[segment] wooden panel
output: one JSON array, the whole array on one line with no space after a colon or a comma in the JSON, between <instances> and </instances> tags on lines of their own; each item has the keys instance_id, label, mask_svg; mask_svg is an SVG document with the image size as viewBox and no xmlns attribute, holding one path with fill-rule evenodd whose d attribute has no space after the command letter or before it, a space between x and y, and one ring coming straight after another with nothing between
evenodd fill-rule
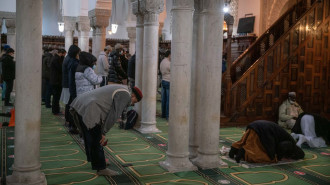
<instances>
[{"instance_id":1,"label":"wooden panel","mask_svg":"<svg viewBox=\"0 0 330 185\"><path fill-rule=\"evenodd\" d=\"M297 68L292 68L291 71L291 81L297 81L298 72Z\"/></svg>"},{"instance_id":2,"label":"wooden panel","mask_svg":"<svg viewBox=\"0 0 330 185\"><path fill-rule=\"evenodd\" d=\"M320 77L316 76L315 78L314 76L314 89L320 89Z\"/></svg>"}]
</instances>

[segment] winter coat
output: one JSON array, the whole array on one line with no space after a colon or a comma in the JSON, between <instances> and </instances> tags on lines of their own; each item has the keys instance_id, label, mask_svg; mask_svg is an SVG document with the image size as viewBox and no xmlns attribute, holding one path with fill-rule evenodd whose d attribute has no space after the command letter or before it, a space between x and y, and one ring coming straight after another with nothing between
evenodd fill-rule
<instances>
[{"instance_id":1,"label":"winter coat","mask_svg":"<svg viewBox=\"0 0 330 185\"><path fill-rule=\"evenodd\" d=\"M9 54L5 54L1 57L2 69L2 77L4 81L14 80L15 78L15 63L12 56L8 55Z\"/></svg>"},{"instance_id":2,"label":"winter coat","mask_svg":"<svg viewBox=\"0 0 330 185\"><path fill-rule=\"evenodd\" d=\"M124 79L127 79L127 75L125 71L123 69L121 65L120 55L118 51L113 51L109 56L110 65L108 77L110 79L107 81L117 83L122 83L123 78Z\"/></svg>"},{"instance_id":3,"label":"winter coat","mask_svg":"<svg viewBox=\"0 0 330 185\"><path fill-rule=\"evenodd\" d=\"M68 54L64 59L63 63L62 64L62 87L65 88L69 88L69 75L68 77L69 72L68 65L71 57Z\"/></svg>"},{"instance_id":4,"label":"winter coat","mask_svg":"<svg viewBox=\"0 0 330 185\"><path fill-rule=\"evenodd\" d=\"M170 82L170 62L168 58L164 58L161 63L160 65L160 69L162 76L162 80L169 82Z\"/></svg>"},{"instance_id":5,"label":"winter coat","mask_svg":"<svg viewBox=\"0 0 330 185\"><path fill-rule=\"evenodd\" d=\"M287 120L293 119L294 116L291 115L291 108L296 109L298 113L297 118L299 114L303 113L303 111L299 104L295 102L296 103L291 104L287 98L280 106L279 109L279 117L278 124L280 125L284 124Z\"/></svg>"},{"instance_id":6,"label":"winter coat","mask_svg":"<svg viewBox=\"0 0 330 185\"><path fill-rule=\"evenodd\" d=\"M128 63L128 69L127 73L129 78L135 79L135 67L136 59L136 55L134 54L130 59Z\"/></svg>"},{"instance_id":7,"label":"winter coat","mask_svg":"<svg viewBox=\"0 0 330 185\"><path fill-rule=\"evenodd\" d=\"M79 60L75 58L71 58L70 56L70 60L69 58L67 69L68 69L68 82L70 95L73 99L74 98L77 96L76 89L75 77L76 69L79 63Z\"/></svg>"},{"instance_id":8,"label":"winter coat","mask_svg":"<svg viewBox=\"0 0 330 185\"><path fill-rule=\"evenodd\" d=\"M50 79L50 84L53 85L61 86L62 84L62 66L63 60L64 58L56 54L55 54L51 61Z\"/></svg>"},{"instance_id":9,"label":"winter coat","mask_svg":"<svg viewBox=\"0 0 330 185\"><path fill-rule=\"evenodd\" d=\"M42 78L48 80L50 79L51 63L51 62L53 55L50 53L45 53L42 57Z\"/></svg>"},{"instance_id":10,"label":"winter coat","mask_svg":"<svg viewBox=\"0 0 330 185\"><path fill-rule=\"evenodd\" d=\"M76 90L77 96L78 96L83 93L90 91L94 89L94 85L97 85L101 83L102 81L102 76L100 76L96 75L94 71L91 67L87 67L82 74L82 72L76 72L75 75Z\"/></svg>"},{"instance_id":11,"label":"winter coat","mask_svg":"<svg viewBox=\"0 0 330 185\"><path fill-rule=\"evenodd\" d=\"M108 57L107 57L105 52L103 51L101 51L97 61L97 71L99 75L103 76L107 76L108 74L109 68L110 66L108 61Z\"/></svg>"}]
</instances>

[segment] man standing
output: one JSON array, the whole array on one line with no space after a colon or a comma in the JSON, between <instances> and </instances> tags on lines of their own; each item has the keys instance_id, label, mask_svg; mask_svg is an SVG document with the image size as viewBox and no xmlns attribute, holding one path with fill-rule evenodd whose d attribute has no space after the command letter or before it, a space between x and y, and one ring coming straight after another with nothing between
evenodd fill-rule
<instances>
[{"instance_id":1,"label":"man standing","mask_svg":"<svg viewBox=\"0 0 330 185\"><path fill-rule=\"evenodd\" d=\"M97 69L98 75L101 75L103 80L102 81L100 85L100 87L107 85L108 80L107 79L108 74L110 65L109 66L108 56L112 49L110 45L109 45L104 48L104 51L101 51L97 61Z\"/></svg>"},{"instance_id":2,"label":"man standing","mask_svg":"<svg viewBox=\"0 0 330 185\"><path fill-rule=\"evenodd\" d=\"M172 52L168 51L165 53L165 57L162 61L160 65L160 71L162 75L162 90L161 97L162 101L161 103L162 113L162 117L167 119L168 121L169 115L169 106L170 88L170 67L171 53Z\"/></svg>"},{"instance_id":3,"label":"man standing","mask_svg":"<svg viewBox=\"0 0 330 185\"><path fill-rule=\"evenodd\" d=\"M123 52L123 46L119 43L115 45L115 51L112 51L109 56L110 65L109 72L109 77L108 81L113 84L125 84L125 82L127 78L127 71L124 71L123 67L122 66L121 56Z\"/></svg>"},{"instance_id":4,"label":"man standing","mask_svg":"<svg viewBox=\"0 0 330 185\"><path fill-rule=\"evenodd\" d=\"M11 104L10 101L10 95L13 89L13 82L15 78L15 68L14 55L15 51L11 48L10 47L2 57L1 59L2 63L2 68L3 80L5 81L6 85L5 102L5 106L13 106L12 102Z\"/></svg>"},{"instance_id":5,"label":"man standing","mask_svg":"<svg viewBox=\"0 0 330 185\"><path fill-rule=\"evenodd\" d=\"M93 170L97 170L97 175L110 176L116 175L119 173L106 168L106 164L103 147L108 143L105 137L106 133L111 129L114 124L120 117L125 109L132 104L140 101L143 96L141 91L136 86L132 90L132 94L128 91L127 86L112 84L86 92L78 96L71 104L72 109L71 112L74 116L75 121L82 133L85 145L87 160L91 162L92 168Z\"/></svg>"},{"instance_id":6,"label":"man standing","mask_svg":"<svg viewBox=\"0 0 330 185\"><path fill-rule=\"evenodd\" d=\"M49 48L44 55L43 57L42 64L42 80L44 85L45 91L44 93L45 103L46 108L51 108L51 101L52 89L50 83L50 76L51 60L53 56L53 55L50 51L49 53Z\"/></svg>"},{"instance_id":7,"label":"man standing","mask_svg":"<svg viewBox=\"0 0 330 185\"><path fill-rule=\"evenodd\" d=\"M55 116L56 115L60 113L60 107L59 103L62 90L62 66L64 58L65 54L66 56L66 52L63 48L58 51L58 55L56 52L55 54L51 61L50 80L50 84L52 87L53 94L52 105L52 112Z\"/></svg>"},{"instance_id":8,"label":"man standing","mask_svg":"<svg viewBox=\"0 0 330 185\"><path fill-rule=\"evenodd\" d=\"M297 117L298 119L299 114L303 113L303 111L299 104L296 101L296 93L294 92L289 92L288 97L288 99L286 100L280 105L279 110L279 119L278 123L281 127L291 129L295 124Z\"/></svg>"}]
</instances>

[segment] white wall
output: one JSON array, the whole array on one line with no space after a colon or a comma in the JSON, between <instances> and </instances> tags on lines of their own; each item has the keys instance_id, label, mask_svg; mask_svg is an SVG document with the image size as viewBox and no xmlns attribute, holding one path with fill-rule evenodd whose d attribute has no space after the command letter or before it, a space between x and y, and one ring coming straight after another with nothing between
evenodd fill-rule
<instances>
[{"instance_id":1,"label":"white wall","mask_svg":"<svg viewBox=\"0 0 330 185\"><path fill-rule=\"evenodd\" d=\"M57 36L61 35L61 34L58 29L58 24L60 12L59 4L59 0L44 0L43 3L43 10L42 29L42 35L57 35Z\"/></svg>"},{"instance_id":2,"label":"white wall","mask_svg":"<svg viewBox=\"0 0 330 185\"><path fill-rule=\"evenodd\" d=\"M64 16L79 16L79 15L80 9L79 11L80 6L79 3L80 5L80 0L63 0L63 4Z\"/></svg>"},{"instance_id":3,"label":"white wall","mask_svg":"<svg viewBox=\"0 0 330 185\"><path fill-rule=\"evenodd\" d=\"M11 12L16 12L16 0L0 0L0 11Z\"/></svg>"},{"instance_id":4,"label":"white wall","mask_svg":"<svg viewBox=\"0 0 330 185\"><path fill-rule=\"evenodd\" d=\"M260 22L260 0L239 0L238 7L238 19L246 17L245 16L245 14L249 14L252 13L255 18L254 28L254 32L258 37L260 34L259 26ZM238 27L234 26L233 35L237 34L237 28Z\"/></svg>"}]
</instances>

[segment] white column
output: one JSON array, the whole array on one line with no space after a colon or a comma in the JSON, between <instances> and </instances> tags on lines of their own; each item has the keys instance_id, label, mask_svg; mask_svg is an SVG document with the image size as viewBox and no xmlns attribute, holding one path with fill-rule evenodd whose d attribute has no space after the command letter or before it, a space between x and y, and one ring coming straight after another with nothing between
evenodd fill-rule
<instances>
[{"instance_id":1,"label":"white column","mask_svg":"<svg viewBox=\"0 0 330 185\"><path fill-rule=\"evenodd\" d=\"M110 10L102 9L94 9L90 11L89 12L90 25L93 27L93 39L92 44L93 42L92 53L96 58L105 47L106 41L106 28L109 24Z\"/></svg>"},{"instance_id":2,"label":"white column","mask_svg":"<svg viewBox=\"0 0 330 185\"><path fill-rule=\"evenodd\" d=\"M136 28L134 27L127 27L128 36L129 40L129 53L132 55L134 55L136 48L135 49L136 45Z\"/></svg>"},{"instance_id":3,"label":"white column","mask_svg":"<svg viewBox=\"0 0 330 185\"><path fill-rule=\"evenodd\" d=\"M135 86L141 89L142 93L144 93L144 90L142 86L143 68L143 50L144 30L144 15L140 12L139 7L140 7L138 1L136 1L132 3L133 14L134 13L135 14L137 18L136 27L136 53L135 72ZM141 126L142 103L140 102L135 104L135 109L137 112L139 116L135 127L138 128Z\"/></svg>"},{"instance_id":4,"label":"white column","mask_svg":"<svg viewBox=\"0 0 330 185\"><path fill-rule=\"evenodd\" d=\"M166 0L166 18L164 22L164 25L162 31L163 39L166 40L172 40L172 34L171 30L172 26L172 16L171 12L173 1L174 0Z\"/></svg>"},{"instance_id":5,"label":"white column","mask_svg":"<svg viewBox=\"0 0 330 185\"><path fill-rule=\"evenodd\" d=\"M7 184L12 185L28 185L33 184L42 185L46 185L47 183L45 176L40 170L41 166L40 159L40 136L41 114L41 67L40 60L42 56L42 0L26 0L22 1L16 1L16 7L17 13L16 17L17 23L17 54L16 77L17 87L15 107L16 109L15 144L13 171L12 175L7 177ZM25 21L27 17L29 17L29 21Z\"/></svg>"},{"instance_id":6,"label":"white column","mask_svg":"<svg viewBox=\"0 0 330 185\"><path fill-rule=\"evenodd\" d=\"M65 49L68 53L69 48L73 43L73 36L75 28L76 20L76 18L74 17L67 16L63 16L64 24L65 43Z\"/></svg>"},{"instance_id":7,"label":"white column","mask_svg":"<svg viewBox=\"0 0 330 185\"><path fill-rule=\"evenodd\" d=\"M194 4L194 0L174 0L173 3L172 13L173 19L173 38L171 48L171 67L170 98L170 106L169 110L170 112L169 121L168 142L167 159L159 164L170 172L188 171L197 170L197 167L192 164L189 160L189 136L190 94L191 72L192 50L193 18Z\"/></svg>"},{"instance_id":8,"label":"white column","mask_svg":"<svg viewBox=\"0 0 330 185\"><path fill-rule=\"evenodd\" d=\"M202 1L198 0L194 0L195 4L194 5L195 9L193 18L194 22L193 29L193 35L192 58L192 62L191 69L192 67L191 78L191 90L190 121L189 145L190 158L194 158L197 157L198 142L199 132L199 125L203 123L201 123L201 115L203 111L203 107L201 107L201 103L202 99L200 98L202 81L201 76L202 72L202 68L200 66L204 65L203 62L203 18L201 13L202 9Z\"/></svg>"},{"instance_id":9,"label":"white column","mask_svg":"<svg viewBox=\"0 0 330 185\"><path fill-rule=\"evenodd\" d=\"M153 133L160 132L156 126L156 104L157 82L158 44L158 35L159 23L158 16L159 18L159 13L163 11L164 1L162 0L142 0L141 2L144 14L144 23L143 62L143 86L143 92L144 96L142 100L141 126L138 130L142 133Z\"/></svg>"},{"instance_id":10,"label":"white column","mask_svg":"<svg viewBox=\"0 0 330 185\"><path fill-rule=\"evenodd\" d=\"M7 44L11 46L10 47L14 49L15 51L16 49L16 33L15 29L16 29L15 19L6 19L5 22L7 30Z\"/></svg>"},{"instance_id":11,"label":"white column","mask_svg":"<svg viewBox=\"0 0 330 185\"><path fill-rule=\"evenodd\" d=\"M222 165L226 165L219 157L219 141L220 119L221 83L221 73L222 65L221 60L222 56L223 34L221 31L223 26L223 15L222 11L223 4L223 0L205 0L203 5L204 23L204 35L203 33L204 40L203 65L200 66L203 72L202 77L203 83L200 89L202 89L200 99L202 100L201 105L203 109L201 117L201 121L199 126L199 130L201 137L198 138L199 140L198 157L194 160L194 164L204 169L212 168L216 168Z\"/></svg>"},{"instance_id":12,"label":"white column","mask_svg":"<svg viewBox=\"0 0 330 185\"><path fill-rule=\"evenodd\" d=\"M78 46L81 50L82 51L89 52L89 38L90 26L90 22L88 16L80 16L77 18L78 26Z\"/></svg>"}]
</instances>

